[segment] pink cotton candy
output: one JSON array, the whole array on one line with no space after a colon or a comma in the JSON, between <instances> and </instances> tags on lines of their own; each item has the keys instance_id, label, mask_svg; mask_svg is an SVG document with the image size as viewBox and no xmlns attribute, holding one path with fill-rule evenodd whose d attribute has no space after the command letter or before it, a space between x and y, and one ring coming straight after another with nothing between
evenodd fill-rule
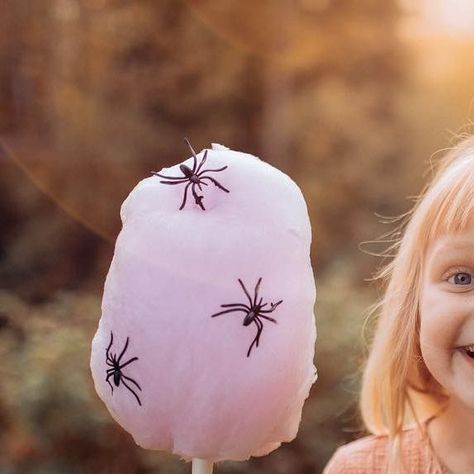
<instances>
[{"instance_id":1,"label":"pink cotton candy","mask_svg":"<svg viewBox=\"0 0 474 474\"><path fill-rule=\"evenodd\" d=\"M311 229L305 202L300 189L286 174L253 156L213 145L201 170L227 168L222 171L205 173L230 192L225 192L209 180L202 190L195 188L205 210L198 206L189 187L185 206L180 210L186 184L166 185L158 175L144 179L132 191L121 207L123 227L117 239L114 256L106 279L99 327L92 343L91 369L97 392L117 422L144 448L169 451L187 459L195 457L213 460L243 460L268 453L296 436L303 404L316 377L313 361L316 332L313 310L316 293L310 258ZM262 318L244 327L245 310L212 316L223 311L251 306L259 278L258 301L263 298L261 311L274 308L272 312L260 313L277 321ZM177 164L159 173L171 177L184 176ZM113 363L126 366L114 372ZM183 163L193 168L193 157ZM261 332L257 347L255 339L260 327ZM204 155L202 151L197 157L199 164Z\"/></svg>"}]
</instances>

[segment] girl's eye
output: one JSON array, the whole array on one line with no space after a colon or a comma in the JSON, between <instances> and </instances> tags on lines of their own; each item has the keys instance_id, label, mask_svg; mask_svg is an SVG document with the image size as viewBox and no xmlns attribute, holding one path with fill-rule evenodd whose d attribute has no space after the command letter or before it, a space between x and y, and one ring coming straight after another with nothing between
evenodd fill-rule
<instances>
[{"instance_id":1,"label":"girl's eye","mask_svg":"<svg viewBox=\"0 0 474 474\"><path fill-rule=\"evenodd\" d=\"M469 273L465 272L457 272L448 279L448 282L453 283L456 285L469 285L472 283L473 279L471 275Z\"/></svg>"}]
</instances>

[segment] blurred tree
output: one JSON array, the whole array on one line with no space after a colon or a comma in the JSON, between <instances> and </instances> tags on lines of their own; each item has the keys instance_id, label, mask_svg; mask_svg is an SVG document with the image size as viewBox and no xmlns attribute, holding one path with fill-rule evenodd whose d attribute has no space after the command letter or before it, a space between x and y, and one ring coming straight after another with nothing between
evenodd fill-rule
<instances>
[{"instance_id":1,"label":"blurred tree","mask_svg":"<svg viewBox=\"0 0 474 474\"><path fill-rule=\"evenodd\" d=\"M152 170L181 161L188 153L182 141L188 135L197 150L213 141L254 153L290 174L303 188L317 231L319 265L323 267L337 253L374 234L367 210L391 211L389 194L404 192L403 156L410 142L408 132L397 111L397 101L404 89L406 56L395 30L400 15L395 1L282 0L278 5L268 0L256 3L194 1L61 0L34 2L9 0L9 14L0 20L13 35L3 36L1 53L11 59L0 67L0 79L14 86L3 91L5 103L10 103L10 124L16 124L17 137L6 136L22 164L48 194L69 213L111 243L119 230L118 207L133 185ZM100 282L111 250L95 239L87 248L78 243L86 237L66 237L64 224L55 226L64 237L65 247L89 260L88 271L80 277ZM36 229L45 228L44 239L59 217L51 205L41 212L35 211ZM35 243L14 239L7 229L6 241L16 249L6 250L17 254L25 244L31 253L43 253L42 238ZM10 191L10 198L21 206L22 197ZM16 282L26 275L16 267ZM57 268L42 268L41 277ZM8 274L8 262L2 265Z\"/></svg>"}]
</instances>

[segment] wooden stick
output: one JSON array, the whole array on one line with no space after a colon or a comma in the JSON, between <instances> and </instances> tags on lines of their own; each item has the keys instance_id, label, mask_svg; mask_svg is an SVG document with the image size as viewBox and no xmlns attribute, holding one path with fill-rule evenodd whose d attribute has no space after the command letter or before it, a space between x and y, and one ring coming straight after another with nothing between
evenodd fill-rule
<instances>
[{"instance_id":1,"label":"wooden stick","mask_svg":"<svg viewBox=\"0 0 474 474\"><path fill-rule=\"evenodd\" d=\"M192 463L192 474L212 474L213 470L213 462L208 460L197 458L193 458Z\"/></svg>"}]
</instances>

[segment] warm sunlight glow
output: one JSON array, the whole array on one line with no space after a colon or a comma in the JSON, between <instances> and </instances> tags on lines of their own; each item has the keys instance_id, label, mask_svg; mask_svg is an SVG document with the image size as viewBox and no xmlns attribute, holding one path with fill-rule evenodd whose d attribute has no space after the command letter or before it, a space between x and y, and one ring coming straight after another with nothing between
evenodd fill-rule
<instances>
[{"instance_id":1,"label":"warm sunlight glow","mask_svg":"<svg viewBox=\"0 0 474 474\"><path fill-rule=\"evenodd\" d=\"M411 35L441 35L463 37L470 36L474 36L474 2L471 0L404 0L402 3L408 14L407 21L403 28L404 33Z\"/></svg>"}]
</instances>

